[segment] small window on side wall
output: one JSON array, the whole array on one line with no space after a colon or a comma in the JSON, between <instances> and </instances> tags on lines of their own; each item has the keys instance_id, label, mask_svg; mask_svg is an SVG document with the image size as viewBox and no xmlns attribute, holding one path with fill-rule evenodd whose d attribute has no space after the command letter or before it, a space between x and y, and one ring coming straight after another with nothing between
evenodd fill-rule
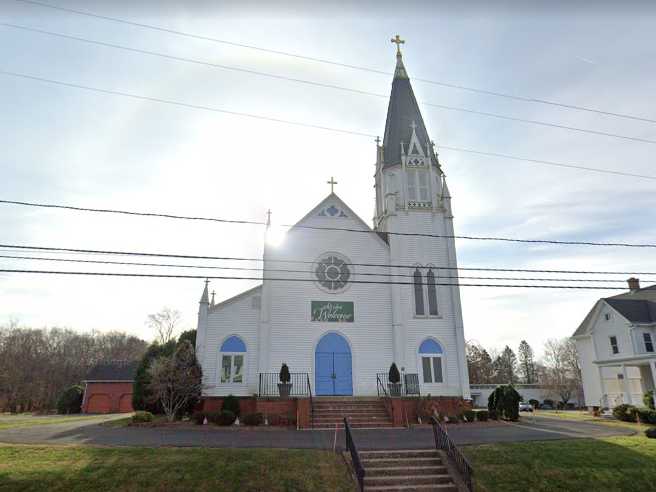
<instances>
[{"instance_id":1,"label":"small window on side wall","mask_svg":"<svg viewBox=\"0 0 656 492\"><path fill-rule=\"evenodd\" d=\"M618 354L619 352L619 348L617 338L616 336L611 336L610 339L611 350L613 354Z\"/></svg>"},{"instance_id":2,"label":"small window on side wall","mask_svg":"<svg viewBox=\"0 0 656 492\"><path fill-rule=\"evenodd\" d=\"M645 351L648 352L652 353L654 352L654 348L652 338L650 333L643 333L643 339L645 347Z\"/></svg>"}]
</instances>

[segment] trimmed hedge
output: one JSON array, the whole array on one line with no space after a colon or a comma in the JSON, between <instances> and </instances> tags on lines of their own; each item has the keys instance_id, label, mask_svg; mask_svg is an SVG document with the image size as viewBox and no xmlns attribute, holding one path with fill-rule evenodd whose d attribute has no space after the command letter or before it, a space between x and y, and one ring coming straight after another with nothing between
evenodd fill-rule
<instances>
[{"instance_id":1,"label":"trimmed hedge","mask_svg":"<svg viewBox=\"0 0 656 492\"><path fill-rule=\"evenodd\" d=\"M489 416L489 412L485 410L481 410L474 413L478 414L476 415L476 419L481 422L487 421Z\"/></svg>"},{"instance_id":2,"label":"trimmed hedge","mask_svg":"<svg viewBox=\"0 0 656 492\"><path fill-rule=\"evenodd\" d=\"M645 408L638 408L635 412L638 418L641 423L654 424L656 425L656 411L651 409Z\"/></svg>"},{"instance_id":3,"label":"trimmed hedge","mask_svg":"<svg viewBox=\"0 0 656 492\"><path fill-rule=\"evenodd\" d=\"M452 424L458 423L460 420L460 418L456 415L451 415L447 416L447 423Z\"/></svg>"},{"instance_id":4,"label":"trimmed hedge","mask_svg":"<svg viewBox=\"0 0 656 492\"><path fill-rule=\"evenodd\" d=\"M240 416L240 406L238 398L232 395L228 395L223 401L222 407L222 411L228 411L232 412L236 417Z\"/></svg>"},{"instance_id":5,"label":"trimmed hedge","mask_svg":"<svg viewBox=\"0 0 656 492\"><path fill-rule=\"evenodd\" d=\"M620 421L631 422L637 422L637 409L635 406L627 404L622 404L615 407L612 412L614 417Z\"/></svg>"},{"instance_id":6,"label":"trimmed hedge","mask_svg":"<svg viewBox=\"0 0 656 492\"><path fill-rule=\"evenodd\" d=\"M656 438L656 428L651 428L646 430L645 429L645 433L646 437L651 438Z\"/></svg>"},{"instance_id":7,"label":"trimmed hedge","mask_svg":"<svg viewBox=\"0 0 656 492\"><path fill-rule=\"evenodd\" d=\"M57 404L57 414L78 414L81 412L81 408L84 390L80 385L73 385L65 390L58 399Z\"/></svg>"},{"instance_id":8,"label":"trimmed hedge","mask_svg":"<svg viewBox=\"0 0 656 492\"><path fill-rule=\"evenodd\" d=\"M145 423L152 422L153 420L153 415L151 412L145 411L136 411L132 418L132 422L137 423Z\"/></svg>"},{"instance_id":9,"label":"trimmed hedge","mask_svg":"<svg viewBox=\"0 0 656 492\"><path fill-rule=\"evenodd\" d=\"M210 423L217 425L224 426L229 426L233 424L236 420L236 416L233 411L227 410L223 410L219 412L209 412L205 415Z\"/></svg>"},{"instance_id":10,"label":"trimmed hedge","mask_svg":"<svg viewBox=\"0 0 656 492\"><path fill-rule=\"evenodd\" d=\"M262 413L256 412L258 413L252 413L244 415L242 421L243 425L254 426L258 426L264 424L264 417Z\"/></svg>"},{"instance_id":11,"label":"trimmed hedge","mask_svg":"<svg viewBox=\"0 0 656 492\"><path fill-rule=\"evenodd\" d=\"M463 415L467 422L474 422L476 418L476 412L475 412L472 410L465 410L463 413Z\"/></svg>"},{"instance_id":12,"label":"trimmed hedge","mask_svg":"<svg viewBox=\"0 0 656 492\"><path fill-rule=\"evenodd\" d=\"M201 411L196 411L191 415L191 420L197 425L203 425L206 415L206 413ZM208 421L209 423L209 418Z\"/></svg>"}]
</instances>

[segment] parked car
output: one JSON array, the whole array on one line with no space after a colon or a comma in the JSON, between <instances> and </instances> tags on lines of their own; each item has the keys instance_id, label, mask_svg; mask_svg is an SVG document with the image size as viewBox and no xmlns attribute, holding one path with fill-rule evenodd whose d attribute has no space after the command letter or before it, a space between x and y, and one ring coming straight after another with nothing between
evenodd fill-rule
<instances>
[{"instance_id":1,"label":"parked car","mask_svg":"<svg viewBox=\"0 0 656 492\"><path fill-rule=\"evenodd\" d=\"M554 408L551 404L545 403L543 403L540 407L540 409L545 410L553 410Z\"/></svg>"},{"instance_id":2,"label":"parked car","mask_svg":"<svg viewBox=\"0 0 656 492\"><path fill-rule=\"evenodd\" d=\"M533 408L531 404L523 402L520 402L519 405L519 410L520 412L524 411L527 412L533 412Z\"/></svg>"}]
</instances>

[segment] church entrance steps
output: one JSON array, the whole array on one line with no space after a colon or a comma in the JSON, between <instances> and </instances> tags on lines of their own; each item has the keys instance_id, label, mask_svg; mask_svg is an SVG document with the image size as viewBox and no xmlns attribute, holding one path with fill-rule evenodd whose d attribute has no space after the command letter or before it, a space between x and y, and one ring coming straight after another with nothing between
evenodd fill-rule
<instances>
[{"instance_id":1,"label":"church entrance steps","mask_svg":"<svg viewBox=\"0 0 656 492\"><path fill-rule=\"evenodd\" d=\"M360 451L359 455L365 470L364 491L392 492L397 491L458 491L457 487L449 474L447 467L443 464L442 459L435 449L425 450L371 451Z\"/></svg>"},{"instance_id":2,"label":"church entrance steps","mask_svg":"<svg viewBox=\"0 0 656 492\"><path fill-rule=\"evenodd\" d=\"M343 398L324 398L316 398L313 403L312 426L315 429L325 429L344 428L343 419L348 417L350 425L354 428L367 428L392 427L393 423L382 401L376 398L355 398L351 397Z\"/></svg>"}]
</instances>

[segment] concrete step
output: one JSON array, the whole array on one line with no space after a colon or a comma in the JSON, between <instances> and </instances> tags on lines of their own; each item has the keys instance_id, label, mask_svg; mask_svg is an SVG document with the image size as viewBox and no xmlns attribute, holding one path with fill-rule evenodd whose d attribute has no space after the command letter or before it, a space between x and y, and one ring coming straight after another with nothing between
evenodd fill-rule
<instances>
[{"instance_id":1,"label":"concrete step","mask_svg":"<svg viewBox=\"0 0 656 492\"><path fill-rule=\"evenodd\" d=\"M379 411L386 412L386 408L383 406L314 406L313 409L314 412L360 412Z\"/></svg>"},{"instance_id":2,"label":"concrete step","mask_svg":"<svg viewBox=\"0 0 656 492\"><path fill-rule=\"evenodd\" d=\"M352 417L348 417L348 422L351 424L360 423L370 421L391 421L388 415L364 415L362 416ZM339 422L343 423L344 419L343 417L325 416L316 416L315 414L312 418L314 422L328 422L332 423Z\"/></svg>"},{"instance_id":3,"label":"concrete step","mask_svg":"<svg viewBox=\"0 0 656 492\"><path fill-rule=\"evenodd\" d=\"M416 450L379 450L359 451L360 458L363 460L376 459L393 459L428 458L439 458L437 451L433 449L418 449Z\"/></svg>"},{"instance_id":4,"label":"concrete step","mask_svg":"<svg viewBox=\"0 0 656 492\"><path fill-rule=\"evenodd\" d=\"M417 466L412 465L408 466L382 467L369 467L365 466L366 476L372 477L385 476L416 476L416 477L428 475L440 475L447 474L448 472L445 466L437 466L433 465L427 466Z\"/></svg>"},{"instance_id":5,"label":"concrete step","mask_svg":"<svg viewBox=\"0 0 656 492\"><path fill-rule=\"evenodd\" d=\"M433 457L395 458L363 458L361 461L363 465L367 470L382 467L416 466L442 466L442 460L437 456Z\"/></svg>"},{"instance_id":6,"label":"concrete step","mask_svg":"<svg viewBox=\"0 0 656 492\"><path fill-rule=\"evenodd\" d=\"M394 427L393 422L367 422L363 423L351 425L351 429L358 429L381 428L388 428ZM344 429L343 423L335 424L316 424L316 423L312 425L312 429L317 430L334 430L336 426L339 430Z\"/></svg>"},{"instance_id":7,"label":"concrete step","mask_svg":"<svg viewBox=\"0 0 656 492\"><path fill-rule=\"evenodd\" d=\"M376 486L367 486L365 490L368 492L431 492L435 491L438 492L456 492L458 489L454 483L445 483L441 484L434 484L412 485L398 485Z\"/></svg>"},{"instance_id":8,"label":"concrete step","mask_svg":"<svg viewBox=\"0 0 656 492\"><path fill-rule=\"evenodd\" d=\"M366 473L364 478L365 488L372 486L411 485L428 485L445 484L454 483L449 475L445 473L443 474L415 475L374 476L370 476Z\"/></svg>"}]
</instances>

